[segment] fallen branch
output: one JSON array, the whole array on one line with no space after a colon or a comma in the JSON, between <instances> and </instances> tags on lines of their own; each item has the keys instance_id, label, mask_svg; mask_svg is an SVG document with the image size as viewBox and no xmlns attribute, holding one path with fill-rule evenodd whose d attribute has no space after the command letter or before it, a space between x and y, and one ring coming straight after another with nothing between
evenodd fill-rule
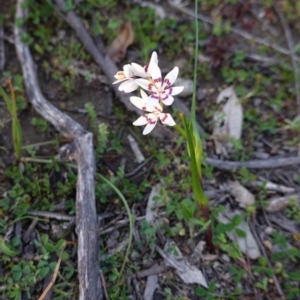
<instances>
[{"instance_id":1,"label":"fallen branch","mask_svg":"<svg viewBox=\"0 0 300 300\"><path fill-rule=\"evenodd\" d=\"M25 0L18 0L16 8L16 16L14 29L16 50L22 67L24 81L26 88L29 100L35 109L60 132L66 137L73 140L75 151L75 157L78 167L78 172L76 202L76 220L78 239L78 270L80 290L79 295L79 300L94 299L102 299L102 290L99 272L97 226L97 218L95 205L94 182L94 172L95 172L92 134L86 131L83 127L68 116L64 114L45 99L40 90L37 78L35 66L28 45L23 42L21 38L26 34L25 30L19 26L21 20L26 20Z\"/></svg>"},{"instance_id":2,"label":"fallen branch","mask_svg":"<svg viewBox=\"0 0 300 300\"><path fill-rule=\"evenodd\" d=\"M272 158L264 160L252 160L243 162L229 161L225 161L211 158L207 158L206 160L207 164L222 170L230 170L239 168L244 167L251 169L272 169L282 167L290 166L300 164L300 156L294 156L296 157L276 158Z\"/></svg>"}]
</instances>

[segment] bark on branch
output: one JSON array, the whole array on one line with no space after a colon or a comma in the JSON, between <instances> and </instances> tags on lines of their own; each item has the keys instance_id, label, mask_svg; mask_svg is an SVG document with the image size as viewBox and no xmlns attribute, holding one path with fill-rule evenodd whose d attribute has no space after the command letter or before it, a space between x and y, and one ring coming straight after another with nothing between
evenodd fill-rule
<instances>
[{"instance_id":1,"label":"bark on branch","mask_svg":"<svg viewBox=\"0 0 300 300\"><path fill-rule=\"evenodd\" d=\"M76 228L78 236L78 269L80 294L79 299L84 300L102 299L102 288L100 278L98 254L98 240L96 231L97 227L97 218L95 205L94 182L94 175L95 169L93 147L92 134L86 131L83 127L68 116L63 113L46 100L42 94L38 83L35 66L28 46L20 39L26 32L23 27L19 27L20 20L25 20L26 14L25 5L25 0L17 0L16 17L14 29L16 49L22 68L25 85L29 100L35 109L60 132L65 136L73 140L75 147L75 156L78 166L78 172L76 202Z\"/></svg>"}]
</instances>

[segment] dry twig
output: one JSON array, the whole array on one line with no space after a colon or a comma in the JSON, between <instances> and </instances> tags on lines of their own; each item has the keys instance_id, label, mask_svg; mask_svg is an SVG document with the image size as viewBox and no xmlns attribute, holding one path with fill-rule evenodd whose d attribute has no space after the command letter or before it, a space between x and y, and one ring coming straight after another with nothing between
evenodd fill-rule
<instances>
[{"instance_id":1,"label":"dry twig","mask_svg":"<svg viewBox=\"0 0 300 300\"><path fill-rule=\"evenodd\" d=\"M21 37L26 33L23 27L19 26L21 20L25 20L27 14L25 0L18 0L16 7L16 17L14 29L16 50L22 67L24 80L29 100L35 109L60 132L66 137L70 138L73 142L76 150L76 157L78 168L77 190L76 201L76 219L78 238L78 270L80 287L79 300L92 299L102 299L102 291L99 273L98 254L98 240L96 232L97 224L97 218L95 205L94 182L94 174L95 170L94 161L92 134L88 132L78 123L60 111L44 98L40 90L37 78L35 66L28 45L23 42Z\"/></svg>"},{"instance_id":2,"label":"dry twig","mask_svg":"<svg viewBox=\"0 0 300 300\"><path fill-rule=\"evenodd\" d=\"M61 261L61 257L64 249L66 245L66 243L65 243L62 248L60 252L60 253L58 261L54 270L52 279L47 287L42 294L38 299L39 300L43 300L46 296L49 291L55 282L57 276Z\"/></svg>"},{"instance_id":3,"label":"dry twig","mask_svg":"<svg viewBox=\"0 0 300 300\"><path fill-rule=\"evenodd\" d=\"M300 159L299 155L294 157L278 158L272 158L264 160L252 160L243 162L229 161L225 161L217 159L209 158L206 159L207 164L222 170L230 170L239 168L244 167L251 169L271 169L290 166L300 164Z\"/></svg>"},{"instance_id":4,"label":"dry twig","mask_svg":"<svg viewBox=\"0 0 300 300\"><path fill-rule=\"evenodd\" d=\"M260 238L256 231L255 224L255 215L253 215L252 218L253 223L251 222L249 222L252 233L256 241L257 242L261 252L265 258L270 269L273 269L270 261L269 260L264 247ZM279 282L275 274L272 277L277 290L280 297L283 297L284 295ZM285 299L284 297L283 299Z\"/></svg>"}]
</instances>

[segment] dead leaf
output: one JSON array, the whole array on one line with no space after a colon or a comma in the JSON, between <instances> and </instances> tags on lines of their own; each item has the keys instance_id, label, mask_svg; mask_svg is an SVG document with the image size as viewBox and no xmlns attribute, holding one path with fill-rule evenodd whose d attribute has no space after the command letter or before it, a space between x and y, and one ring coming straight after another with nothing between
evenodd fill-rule
<instances>
[{"instance_id":1,"label":"dead leaf","mask_svg":"<svg viewBox=\"0 0 300 300\"><path fill-rule=\"evenodd\" d=\"M154 198L160 195L160 191L162 187L162 185L160 182L152 187L152 189L148 199L145 218L149 224L154 225L158 209L160 205L157 200L156 202L154 199Z\"/></svg>"},{"instance_id":2,"label":"dead leaf","mask_svg":"<svg viewBox=\"0 0 300 300\"><path fill-rule=\"evenodd\" d=\"M252 193L251 193L243 186L237 181L228 181L229 192L230 192L232 196L234 196L236 201L238 202L240 206L244 208L255 203L255 199Z\"/></svg>"},{"instance_id":3,"label":"dead leaf","mask_svg":"<svg viewBox=\"0 0 300 300\"><path fill-rule=\"evenodd\" d=\"M144 292L144 300L152 300L154 295L155 290L157 287L158 280L158 276L159 275L155 274L147 277L147 281L146 286Z\"/></svg>"},{"instance_id":4,"label":"dead leaf","mask_svg":"<svg viewBox=\"0 0 300 300\"><path fill-rule=\"evenodd\" d=\"M132 28L132 24L129 20L119 28L117 36L107 48L107 52L110 58L115 62L119 62L125 57L128 46L132 44L134 40L134 36Z\"/></svg>"},{"instance_id":5,"label":"dead leaf","mask_svg":"<svg viewBox=\"0 0 300 300\"><path fill-rule=\"evenodd\" d=\"M214 125L213 136L215 144L215 150L217 154L225 153L232 149L232 145L228 140L228 138L233 138L237 140L240 140L242 132L243 114L242 106L239 101L235 92L234 88L231 86L221 91L217 98L216 102L220 105L220 111L215 112L214 119ZM225 102L225 104L221 103Z\"/></svg>"},{"instance_id":6,"label":"dead leaf","mask_svg":"<svg viewBox=\"0 0 300 300\"><path fill-rule=\"evenodd\" d=\"M254 237L253 236L248 224L243 220L242 220L240 224L236 226L236 228L244 232L245 232L246 236L245 238L241 237L237 234L235 230L229 231L231 232L226 232L226 234L229 238L237 243L242 253L246 254L249 258L254 259L255 259L259 258L261 254L260 253L259 247ZM239 210L231 211L227 205L225 213L219 213L217 219L218 217L219 222L226 224L230 222L232 222L231 221L235 215L241 215L243 211Z\"/></svg>"},{"instance_id":7,"label":"dead leaf","mask_svg":"<svg viewBox=\"0 0 300 300\"><path fill-rule=\"evenodd\" d=\"M300 194L294 194L290 195L273 199L270 200L267 207L266 206L266 211L271 212L276 212L280 211L284 209L290 204L292 200L296 201L297 205L299 205L300 199Z\"/></svg>"},{"instance_id":8,"label":"dead leaf","mask_svg":"<svg viewBox=\"0 0 300 300\"><path fill-rule=\"evenodd\" d=\"M137 142L132 135L128 134L127 138L129 142L130 146L135 157L137 162L140 163L146 160L145 159L145 158L141 151Z\"/></svg>"},{"instance_id":9,"label":"dead leaf","mask_svg":"<svg viewBox=\"0 0 300 300\"><path fill-rule=\"evenodd\" d=\"M172 242L167 242L163 250L156 246L156 249L159 253L164 259L166 265L174 268L177 275L187 284L191 284L196 283L201 285L207 288L208 286L205 278L200 270L195 266L191 265L183 255L175 243L171 241Z\"/></svg>"}]
</instances>

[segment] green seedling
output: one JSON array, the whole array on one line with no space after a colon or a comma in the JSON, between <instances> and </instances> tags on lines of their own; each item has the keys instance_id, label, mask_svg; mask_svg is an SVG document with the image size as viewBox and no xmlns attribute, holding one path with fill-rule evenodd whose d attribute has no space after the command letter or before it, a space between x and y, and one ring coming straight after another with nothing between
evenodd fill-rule
<instances>
[{"instance_id":1,"label":"green seedling","mask_svg":"<svg viewBox=\"0 0 300 300\"><path fill-rule=\"evenodd\" d=\"M9 112L12 118L12 136L14 148L14 152L15 156L18 160L20 160L22 155L22 132L20 123L18 118L17 111L17 106L15 94L14 89L12 85L11 80L8 80L8 85L11 93L10 98L1 86L0 87L0 93L2 96L5 102Z\"/></svg>"}]
</instances>

